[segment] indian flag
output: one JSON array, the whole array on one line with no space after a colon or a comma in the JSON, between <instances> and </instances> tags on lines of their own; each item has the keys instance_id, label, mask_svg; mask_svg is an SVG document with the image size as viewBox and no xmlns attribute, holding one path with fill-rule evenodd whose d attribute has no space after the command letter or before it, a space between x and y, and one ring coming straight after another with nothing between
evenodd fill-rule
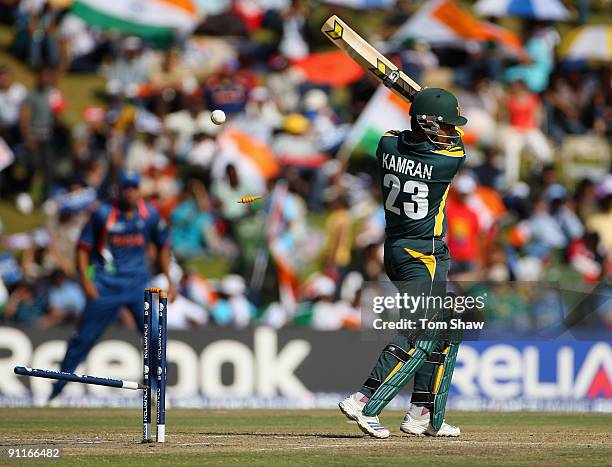
<instances>
[{"instance_id":1,"label":"indian flag","mask_svg":"<svg viewBox=\"0 0 612 467\"><path fill-rule=\"evenodd\" d=\"M366 153L375 157L376 147L382 135L389 130L402 130L410 128L409 104L382 85L376 91L351 129L340 151L341 156L347 157L353 152Z\"/></svg>"},{"instance_id":2,"label":"indian flag","mask_svg":"<svg viewBox=\"0 0 612 467\"><path fill-rule=\"evenodd\" d=\"M90 25L110 30L114 30L126 35L135 35L151 41L160 46L166 45L172 41L176 33L183 34L188 34L197 26L199 18L198 8L193 0L76 0L70 10L80 17Z\"/></svg>"},{"instance_id":3,"label":"indian flag","mask_svg":"<svg viewBox=\"0 0 612 467\"><path fill-rule=\"evenodd\" d=\"M439 46L464 47L473 41L486 43L492 41L502 46L507 53L521 57L524 53L520 39L516 34L495 24L477 19L464 9L454 0L429 0L398 29L392 39L396 43L400 43L408 38L422 39L432 46Z\"/></svg>"}]
</instances>

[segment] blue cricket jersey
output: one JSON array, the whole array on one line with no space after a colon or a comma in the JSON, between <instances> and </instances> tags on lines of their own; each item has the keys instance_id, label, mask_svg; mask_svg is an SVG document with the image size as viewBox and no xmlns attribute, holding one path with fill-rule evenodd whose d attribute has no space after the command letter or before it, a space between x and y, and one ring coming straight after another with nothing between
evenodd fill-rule
<instances>
[{"instance_id":1,"label":"blue cricket jersey","mask_svg":"<svg viewBox=\"0 0 612 467\"><path fill-rule=\"evenodd\" d=\"M128 219L123 211L117 206L112 204L102 204L93 212L81 233L78 245L89 250L96 277L103 276L120 278L129 282L136 281L146 281L148 277L148 267L145 255L147 243L152 242L159 247L163 246L169 241L169 237L167 225L154 208L143 200L139 200L134 215Z\"/></svg>"}]
</instances>

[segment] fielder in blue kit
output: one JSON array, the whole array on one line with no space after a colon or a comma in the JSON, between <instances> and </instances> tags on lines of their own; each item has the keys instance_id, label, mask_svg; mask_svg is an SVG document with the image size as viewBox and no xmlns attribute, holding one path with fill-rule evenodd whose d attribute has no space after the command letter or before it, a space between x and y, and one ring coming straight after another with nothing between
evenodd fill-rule
<instances>
[{"instance_id":1,"label":"fielder in blue kit","mask_svg":"<svg viewBox=\"0 0 612 467\"><path fill-rule=\"evenodd\" d=\"M68 343L68 348L61 366L61 371L72 373L85 358L95 343L109 325L117 319L121 307L128 307L142 331L143 321L143 294L149 280L149 270L146 258L147 246L152 243L158 248L159 264L169 283L168 293L171 298L175 293L169 274L170 243L167 226L153 207L139 197L139 177L137 173L125 172L120 175L120 194L116 202L101 204L93 213L81 233L77 248L77 266L82 284L88 299L77 331ZM58 396L67 382L58 380L54 385L50 400Z\"/></svg>"}]
</instances>

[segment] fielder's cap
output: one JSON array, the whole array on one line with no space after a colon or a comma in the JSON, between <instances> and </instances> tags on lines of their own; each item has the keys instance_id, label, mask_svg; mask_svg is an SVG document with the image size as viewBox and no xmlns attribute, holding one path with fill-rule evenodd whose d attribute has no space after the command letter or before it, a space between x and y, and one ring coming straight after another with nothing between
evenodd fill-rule
<instances>
[{"instance_id":1,"label":"fielder's cap","mask_svg":"<svg viewBox=\"0 0 612 467\"><path fill-rule=\"evenodd\" d=\"M419 116L423 115L435 117L438 121L452 125L461 126L467 124L467 119L460 115L460 108L457 98L447 90L439 88L425 88L416 94L410 110L411 115Z\"/></svg>"},{"instance_id":2,"label":"fielder's cap","mask_svg":"<svg viewBox=\"0 0 612 467\"><path fill-rule=\"evenodd\" d=\"M129 170L131 171L125 171L121 172L119 179L119 184L121 188L131 187L135 187L135 188L139 187L140 183L140 175L135 171Z\"/></svg>"}]
</instances>

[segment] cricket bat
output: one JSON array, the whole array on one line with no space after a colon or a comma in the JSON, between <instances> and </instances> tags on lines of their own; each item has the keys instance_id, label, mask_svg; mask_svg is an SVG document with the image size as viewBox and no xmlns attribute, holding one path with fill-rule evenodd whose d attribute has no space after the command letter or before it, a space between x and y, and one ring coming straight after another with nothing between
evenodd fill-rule
<instances>
[{"instance_id":1,"label":"cricket bat","mask_svg":"<svg viewBox=\"0 0 612 467\"><path fill-rule=\"evenodd\" d=\"M354 60L366 69L373 76L382 82L386 87L405 100L411 102L417 92L421 90L421 86L415 82L359 35L337 16L333 14L323 25L321 29L331 42L344 51Z\"/></svg>"}]
</instances>

